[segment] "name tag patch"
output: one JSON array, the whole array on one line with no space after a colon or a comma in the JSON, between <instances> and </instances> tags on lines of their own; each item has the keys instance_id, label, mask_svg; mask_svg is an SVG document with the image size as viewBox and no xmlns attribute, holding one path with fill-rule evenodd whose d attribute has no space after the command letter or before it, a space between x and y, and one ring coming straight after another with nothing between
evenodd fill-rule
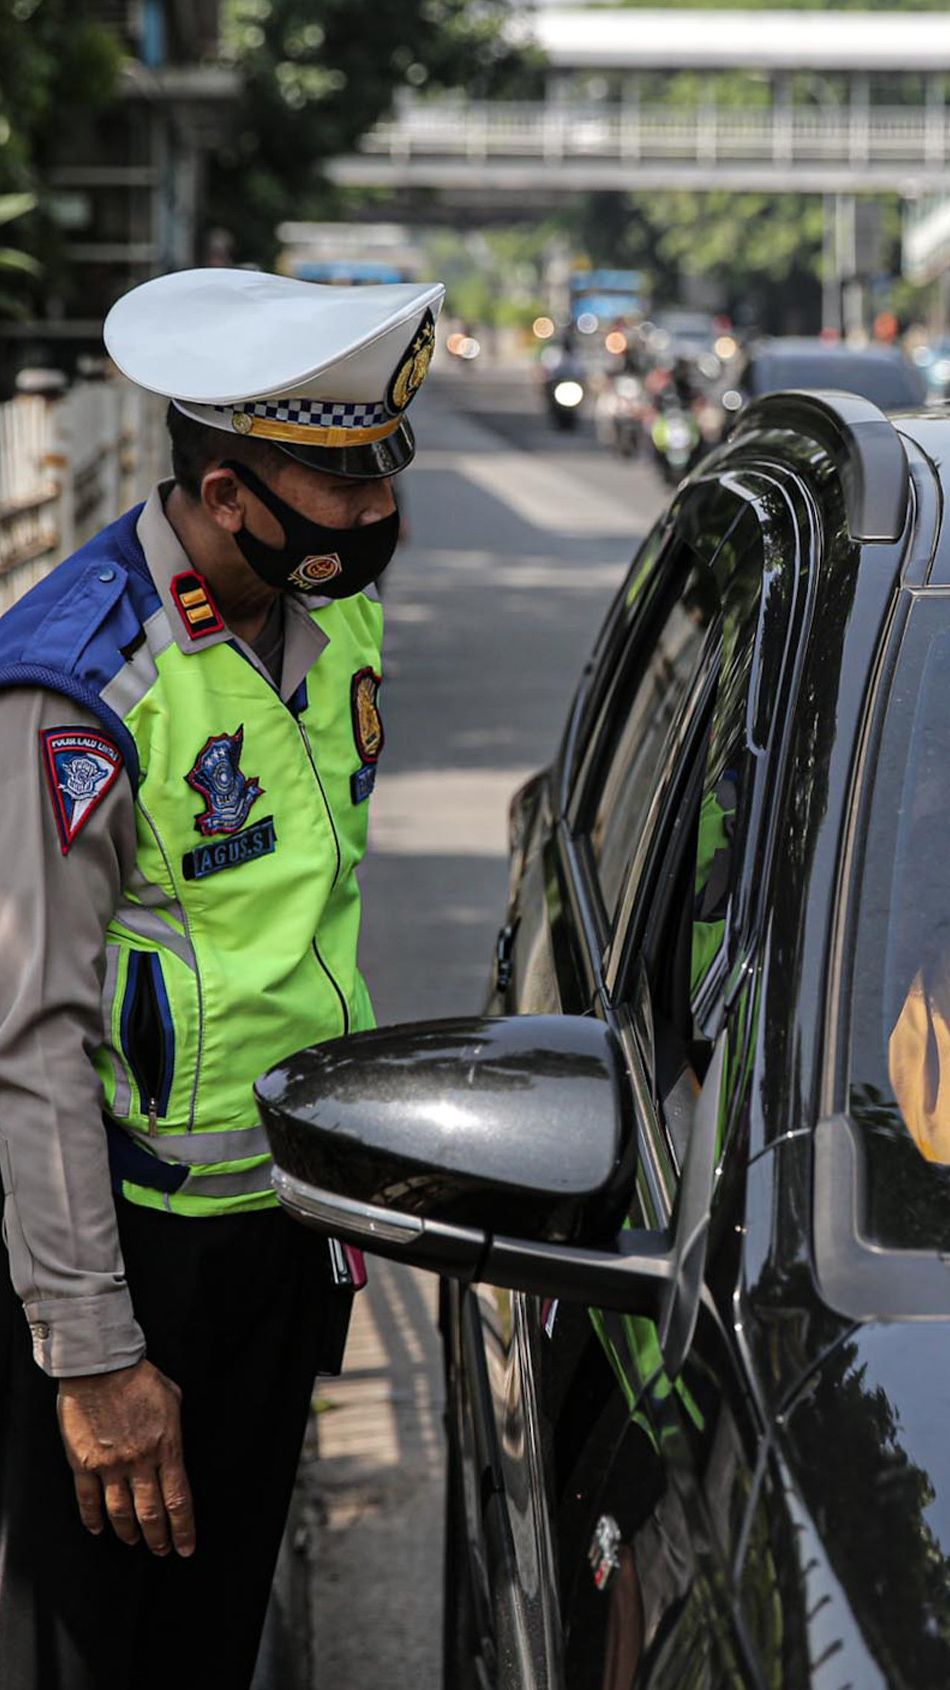
<instances>
[{"instance_id":1,"label":"name tag patch","mask_svg":"<svg viewBox=\"0 0 950 1690\"><path fill-rule=\"evenodd\" d=\"M267 817L222 840L203 844L184 854L182 860L183 877L189 881L201 880L227 869L233 868L273 852L276 847L276 836L273 817Z\"/></svg>"},{"instance_id":2,"label":"name tag patch","mask_svg":"<svg viewBox=\"0 0 950 1690\"><path fill-rule=\"evenodd\" d=\"M377 768L376 764L369 764L361 767L351 778L351 798L354 805L364 802L369 798L374 788L376 778Z\"/></svg>"}]
</instances>

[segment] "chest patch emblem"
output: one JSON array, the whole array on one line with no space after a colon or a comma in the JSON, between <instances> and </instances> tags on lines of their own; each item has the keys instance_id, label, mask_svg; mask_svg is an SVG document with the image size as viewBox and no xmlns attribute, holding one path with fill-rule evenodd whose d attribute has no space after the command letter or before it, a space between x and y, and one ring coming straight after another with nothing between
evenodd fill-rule
<instances>
[{"instance_id":1,"label":"chest patch emblem","mask_svg":"<svg viewBox=\"0 0 950 1690\"><path fill-rule=\"evenodd\" d=\"M114 784L123 766L123 756L117 748L104 734L79 728L56 728L42 731L39 736L44 767L50 791L62 854L66 855L81 830Z\"/></svg>"},{"instance_id":2,"label":"chest patch emblem","mask_svg":"<svg viewBox=\"0 0 950 1690\"><path fill-rule=\"evenodd\" d=\"M264 791L256 777L246 777L239 766L243 745L243 724L232 735L221 734L210 737L200 751L191 770L184 778L190 786L204 798L206 809L195 818L195 828L204 837L219 833L231 835L239 831L246 820L252 806Z\"/></svg>"},{"instance_id":3,"label":"chest patch emblem","mask_svg":"<svg viewBox=\"0 0 950 1690\"><path fill-rule=\"evenodd\" d=\"M368 800L375 783L376 765L386 740L377 700L382 678L371 668L364 668L353 675L351 683L351 711L354 739L362 765L351 777L351 800L355 806Z\"/></svg>"},{"instance_id":4,"label":"chest patch emblem","mask_svg":"<svg viewBox=\"0 0 950 1690\"><path fill-rule=\"evenodd\" d=\"M364 668L353 676L351 684L351 709L355 744L363 763L376 763L383 748L385 739L382 721L377 702L382 678L371 668Z\"/></svg>"}]
</instances>

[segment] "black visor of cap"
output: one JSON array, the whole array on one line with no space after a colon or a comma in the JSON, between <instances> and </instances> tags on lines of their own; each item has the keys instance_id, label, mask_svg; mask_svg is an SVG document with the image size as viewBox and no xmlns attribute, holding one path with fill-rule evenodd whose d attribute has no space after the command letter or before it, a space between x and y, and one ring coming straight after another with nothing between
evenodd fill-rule
<instances>
[{"instance_id":1,"label":"black visor of cap","mask_svg":"<svg viewBox=\"0 0 950 1690\"><path fill-rule=\"evenodd\" d=\"M395 475L409 465L415 454L414 436L408 420L402 417L393 433L375 443L332 448L278 440L268 442L305 466L350 479L377 479Z\"/></svg>"}]
</instances>

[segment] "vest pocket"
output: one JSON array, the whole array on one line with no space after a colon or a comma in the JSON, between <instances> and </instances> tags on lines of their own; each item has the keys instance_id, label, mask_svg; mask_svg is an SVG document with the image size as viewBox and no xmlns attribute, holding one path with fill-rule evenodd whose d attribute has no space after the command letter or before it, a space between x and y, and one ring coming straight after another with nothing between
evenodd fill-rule
<instances>
[{"instance_id":1,"label":"vest pocket","mask_svg":"<svg viewBox=\"0 0 950 1690\"><path fill-rule=\"evenodd\" d=\"M154 1131L157 1118L167 1115L174 1071L175 1045L174 1027L159 956L153 953L131 951L128 957L126 984L121 1013L120 1032L122 1051L139 1095L141 1113L148 1118L150 1131Z\"/></svg>"}]
</instances>

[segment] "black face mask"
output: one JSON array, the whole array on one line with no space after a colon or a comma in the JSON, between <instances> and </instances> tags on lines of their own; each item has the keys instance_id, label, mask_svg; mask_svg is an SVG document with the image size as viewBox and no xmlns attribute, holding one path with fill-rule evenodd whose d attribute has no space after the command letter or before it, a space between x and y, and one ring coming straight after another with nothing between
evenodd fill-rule
<instances>
[{"instance_id":1,"label":"black face mask","mask_svg":"<svg viewBox=\"0 0 950 1690\"><path fill-rule=\"evenodd\" d=\"M284 530L284 547L271 547L244 527L233 536L246 561L267 584L278 589L318 594L333 599L347 598L362 591L383 573L395 550L399 527L399 511L371 523L347 528L334 528L315 523L279 497L252 470L236 461L223 460L223 464L269 509Z\"/></svg>"}]
</instances>

